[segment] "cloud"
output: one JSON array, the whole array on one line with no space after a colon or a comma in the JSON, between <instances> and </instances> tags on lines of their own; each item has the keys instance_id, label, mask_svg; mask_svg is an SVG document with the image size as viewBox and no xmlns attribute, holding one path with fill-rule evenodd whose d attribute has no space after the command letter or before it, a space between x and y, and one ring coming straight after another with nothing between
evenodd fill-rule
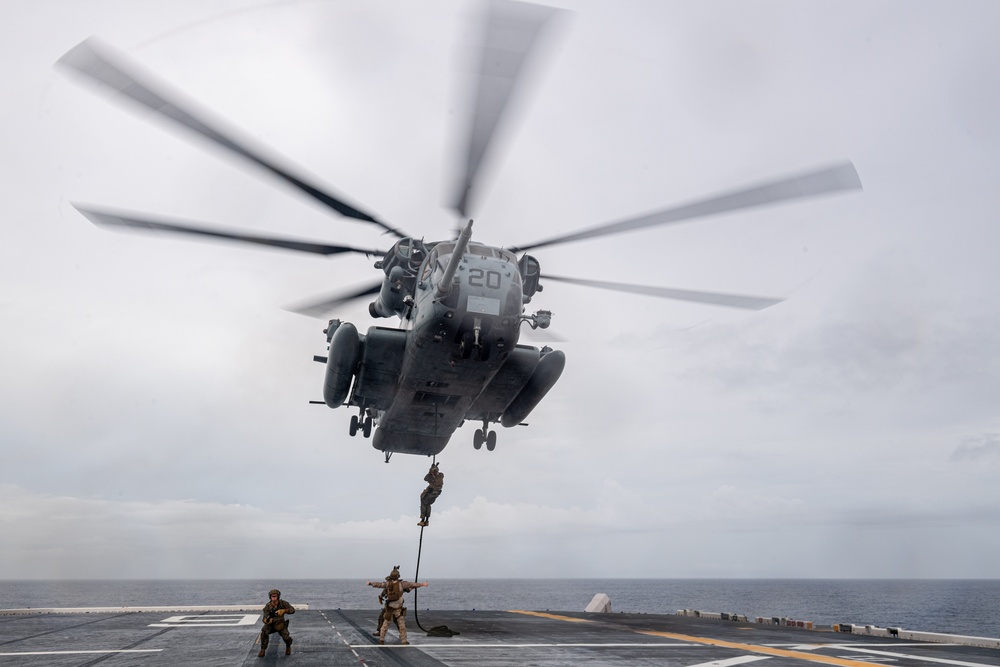
<instances>
[{"instance_id":1,"label":"cloud","mask_svg":"<svg viewBox=\"0 0 1000 667\"><path fill-rule=\"evenodd\" d=\"M966 462L987 463L1000 461L1000 433L985 433L980 435L967 437L961 443L951 454L950 460L954 462Z\"/></svg>"},{"instance_id":2,"label":"cloud","mask_svg":"<svg viewBox=\"0 0 1000 667\"><path fill-rule=\"evenodd\" d=\"M486 569L494 576L648 576L666 563L676 576L737 576L731 562L699 557L689 562L682 554L759 552L766 545L797 545L786 556L773 555L769 565L753 565L754 576L776 576L831 539L843 544L870 539L872 530L904 535L929 530L986 530L1000 524L998 512L972 506L961 515L950 509L929 508L922 514L902 503L879 509L820 507L796 497L764 496L726 485L694 498L653 501L608 479L595 490L599 502L585 510L566 498L565 505L499 501L478 495L465 505L447 505L439 498L424 538L424 572L432 576L476 576ZM371 576L373 554L398 563L413 554L418 533L415 515L369 520L329 520L301 509L185 500L154 502L120 501L30 493L17 485L1 485L0 525L6 538L0 566L7 578L342 578ZM803 533L815 536L809 545L795 544Z\"/></svg>"},{"instance_id":3,"label":"cloud","mask_svg":"<svg viewBox=\"0 0 1000 667\"><path fill-rule=\"evenodd\" d=\"M997 209L996 95L981 84L997 68L996 5L914 6L901 22L893 5L789 4L734 13L722 27L710 7L639 1L629 13L583 1L544 67L490 170L476 214L476 239L495 244L527 242L844 158L855 161L866 191L549 249L538 255L546 274L789 297L777 307L750 313L547 284L530 307L552 309L569 365L560 381L522 427L503 431L495 453L471 450L472 422L459 430L441 457L449 477L425 543L429 569L453 576L736 576L864 574L867 561L898 576L997 574L996 500L998 349ZM65 202L77 200L363 247L388 243L371 228L327 215L263 174L102 99L51 70L54 59L91 33L104 37L171 84L359 205L426 240L439 240L455 222L442 206L464 106L453 90L466 72L458 3L153 3L123 14L114 2L96 0L85 7L67 3L60 23L22 3L0 3L10 64L0 74L13 105L3 106L5 156L2 242L0 431L4 437L3 576L368 576L415 551L417 498L426 461L399 455L387 467L367 439L346 437L350 411L306 405L322 394L323 323L284 313L280 306L378 276L367 257L326 259L105 232L87 223ZM371 325L361 302L336 316Z\"/></svg>"}]
</instances>

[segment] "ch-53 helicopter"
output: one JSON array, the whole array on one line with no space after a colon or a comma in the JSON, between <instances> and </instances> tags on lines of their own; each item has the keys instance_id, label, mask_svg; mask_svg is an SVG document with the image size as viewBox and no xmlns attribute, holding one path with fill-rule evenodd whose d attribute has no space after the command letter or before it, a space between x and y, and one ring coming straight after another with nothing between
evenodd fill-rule
<instances>
[{"instance_id":1,"label":"ch-53 helicopter","mask_svg":"<svg viewBox=\"0 0 1000 667\"><path fill-rule=\"evenodd\" d=\"M77 204L73 205L94 224L193 235L326 255L357 252L380 258L374 265L384 273L382 279L361 289L294 308L295 312L322 317L351 300L374 296L368 310L373 318L399 317L400 327L372 326L362 335L352 323L332 319L326 328L328 356L313 358L326 364L323 397L330 409L347 405L358 409L350 423L350 435L374 436L371 444L388 458L395 452L435 456L444 449L455 430L467 421L483 423L474 433L473 447L494 450L497 436L492 424L513 427L521 423L559 379L566 359L562 351L519 344L521 327L547 328L552 311L540 309L528 315L525 307L548 280L667 298L751 309L767 308L782 299L575 279L542 273L538 260L526 251L790 200L861 188L854 165L844 163L722 194L656 212L518 246L494 247L472 241L473 222L467 218L478 173L518 80L545 27L559 11L547 7L497 0L490 3L464 165L453 206L465 223L455 239L431 242L409 235L366 212L265 155L265 151L194 110L194 106L145 75L123 55L91 37L71 50L57 63L262 168L337 213L377 227L398 239L387 251L263 236Z\"/></svg>"}]
</instances>

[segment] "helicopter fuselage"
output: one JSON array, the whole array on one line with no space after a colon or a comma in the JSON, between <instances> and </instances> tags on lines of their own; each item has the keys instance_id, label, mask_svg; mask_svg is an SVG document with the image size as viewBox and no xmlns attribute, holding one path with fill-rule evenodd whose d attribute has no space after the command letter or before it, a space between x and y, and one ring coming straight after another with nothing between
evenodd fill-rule
<instances>
[{"instance_id":1,"label":"helicopter fuselage","mask_svg":"<svg viewBox=\"0 0 1000 667\"><path fill-rule=\"evenodd\" d=\"M398 314L403 328L372 327L361 337L350 323L331 322L328 332L330 343L324 399L331 408L345 404L359 408L359 416L352 418L352 435L361 429L367 435L375 425L373 446L381 451L431 455L441 452L454 432L468 419L484 422L473 444L495 446L495 435L489 432L489 423L517 426L558 379L565 360L562 352L518 344L521 322L535 318L522 316L523 306L531 298L524 288L523 267L528 266L537 274L537 263L519 262L511 251L470 242L471 224L455 242L441 242L428 247L407 238L396 247L381 264L387 274L380 294L369 310L374 315Z\"/></svg>"}]
</instances>

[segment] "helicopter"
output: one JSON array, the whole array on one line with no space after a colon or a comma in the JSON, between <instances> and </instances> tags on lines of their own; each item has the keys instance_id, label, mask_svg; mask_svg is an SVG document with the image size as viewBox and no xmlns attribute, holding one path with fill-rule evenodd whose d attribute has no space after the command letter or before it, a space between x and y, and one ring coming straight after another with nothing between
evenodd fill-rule
<instances>
[{"instance_id":1,"label":"helicopter","mask_svg":"<svg viewBox=\"0 0 1000 667\"><path fill-rule=\"evenodd\" d=\"M492 0L489 5L465 156L452 207L463 223L454 238L434 242L415 237L380 219L270 155L268 151L195 110L194 106L141 70L130 58L92 36L64 54L57 65L260 167L299 192L344 217L371 225L396 239L389 249L358 247L269 236L76 203L72 205L95 225L212 238L323 255L358 253L375 258L382 277L360 289L291 308L295 313L324 318L341 306L356 299L373 298L368 309L372 319L399 318L399 327L372 325L362 334L353 323L330 318L324 330L329 353L313 358L325 366L322 403L331 408L354 407L348 434L369 437L388 462L393 453L435 456L445 449L455 431L467 421L483 425L474 432L473 448L495 450L497 439L496 423L508 429L521 424L559 380L567 361L563 351L521 343L522 328L545 329L551 324L552 311L543 308L529 314L527 308L547 280L657 297L756 310L781 302L779 298L636 285L543 274L539 260L527 251L734 211L861 188L860 176L849 161L707 197L693 202L525 244L499 247L473 242L471 210L480 171L505 112L544 31L561 10L506 0Z\"/></svg>"}]
</instances>

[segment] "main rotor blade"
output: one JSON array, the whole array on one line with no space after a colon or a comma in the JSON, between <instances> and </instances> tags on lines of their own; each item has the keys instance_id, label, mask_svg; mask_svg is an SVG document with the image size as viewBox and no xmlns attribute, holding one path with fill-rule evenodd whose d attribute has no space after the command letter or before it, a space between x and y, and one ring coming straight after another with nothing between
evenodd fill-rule
<instances>
[{"instance_id":1,"label":"main rotor blade","mask_svg":"<svg viewBox=\"0 0 1000 667\"><path fill-rule=\"evenodd\" d=\"M322 317L339 306L363 297L378 294L383 283L379 281L362 287L346 294L340 294L323 297L317 300L312 300L293 306L286 307L285 310L313 317Z\"/></svg>"},{"instance_id":2,"label":"main rotor blade","mask_svg":"<svg viewBox=\"0 0 1000 667\"><path fill-rule=\"evenodd\" d=\"M165 118L262 167L315 200L345 216L374 224L399 238L406 237L404 233L398 230L295 175L288 169L278 166L275 160L262 156L262 149L253 149L248 139L235 140L231 131L225 131L218 125L205 120L191 110L191 105L182 102L179 94L167 91L165 86L155 83L150 75L144 74L122 53L117 52L93 37L82 42L64 55L57 63L81 75L89 81L102 84Z\"/></svg>"},{"instance_id":3,"label":"main rotor blade","mask_svg":"<svg viewBox=\"0 0 1000 667\"><path fill-rule=\"evenodd\" d=\"M152 231L194 235L204 237L224 239L231 241L275 247L323 255L329 255L352 252L373 256L383 256L385 251L286 239L259 236L237 231L229 231L147 218L136 217L130 214L95 209L83 205L73 204L76 209L93 223L100 226L123 227Z\"/></svg>"},{"instance_id":4,"label":"main rotor blade","mask_svg":"<svg viewBox=\"0 0 1000 667\"><path fill-rule=\"evenodd\" d=\"M783 301L783 299L745 295L687 290L659 287L561 277L546 274L541 277L541 281L550 280L591 287L635 294L724 306L756 310L760 310L774 305Z\"/></svg>"},{"instance_id":5,"label":"main rotor blade","mask_svg":"<svg viewBox=\"0 0 1000 667\"><path fill-rule=\"evenodd\" d=\"M476 91L464 168L458 184L453 207L463 219L467 217L472 193L480 168L507 108L509 102L545 24L560 11L554 8L503 0L493 0L489 6L486 31L480 54L481 61L476 84Z\"/></svg>"},{"instance_id":6,"label":"main rotor blade","mask_svg":"<svg viewBox=\"0 0 1000 667\"><path fill-rule=\"evenodd\" d=\"M602 225L574 233L555 237L527 245L508 248L514 252L521 252L541 247L632 231L640 229L738 210L847 190L862 189L860 179L852 163L848 162L842 164L767 183L630 219Z\"/></svg>"}]
</instances>

